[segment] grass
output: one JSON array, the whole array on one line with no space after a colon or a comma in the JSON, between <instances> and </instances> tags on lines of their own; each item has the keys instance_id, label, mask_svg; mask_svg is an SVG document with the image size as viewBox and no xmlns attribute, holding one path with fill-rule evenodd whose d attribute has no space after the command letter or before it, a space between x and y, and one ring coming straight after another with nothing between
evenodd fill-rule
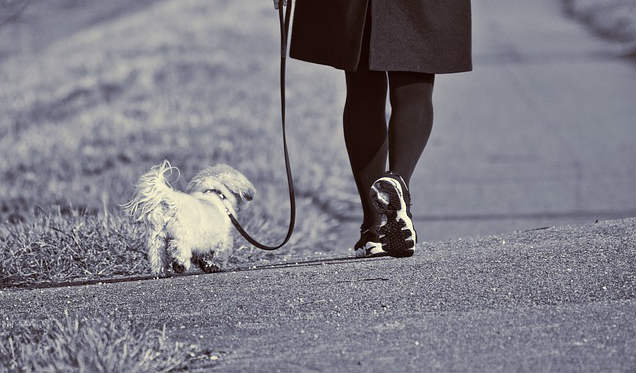
<instances>
[{"instance_id":1,"label":"grass","mask_svg":"<svg viewBox=\"0 0 636 373\"><path fill-rule=\"evenodd\" d=\"M8 284L50 281L60 282L71 279L109 277L116 275L127 275L147 272L149 268L143 250L141 226L128 224L128 220L118 216L99 217L76 214L65 216L58 214L44 213L24 223L6 226L1 239L5 247L0 253L0 283Z\"/></svg>"},{"instance_id":2,"label":"grass","mask_svg":"<svg viewBox=\"0 0 636 373\"><path fill-rule=\"evenodd\" d=\"M166 372L186 369L191 364L206 360L207 364L219 357L201 350L198 346L174 341L167 337L165 330L152 329L128 320L114 320L106 318L87 319L68 315L60 319L55 318L37 321L29 321L18 324L1 321L0 336L0 373L24 372Z\"/></svg>"},{"instance_id":3,"label":"grass","mask_svg":"<svg viewBox=\"0 0 636 373\"><path fill-rule=\"evenodd\" d=\"M631 56L636 56L636 22L634 19L634 12L636 9L636 1L632 0L566 0L563 2L566 13L575 17L584 23L594 32L599 35L608 39L624 43L630 46Z\"/></svg>"},{"instance_id":4,"label":"grass","mask_svg":"<svg viewBox=\"0 0 636 373\"><path fill-rule=\"evenodd\" d=\"M277 20L270 3L187 0L175 2L161 2L142 11L95 25L64 39L35 54L19 54L0 62L0 109L0 285L149 273L143 248L143 228L128 221L118 207L131 197L136 179L151 166L167 159L180 168L183 178L172 184L181 187L197 170L209 164L226 162L244 173L257 186L257 197L239 217L251 234L270 243L283 239L289 214L279 126ZM347 253L336 245L337 211L359 208L340 130L341 75L324 68L290 63L288 75L288 133L298 201L298 223L294 237L286 249L270 254L249 248L243 240L236 240L235 264Z\"/></svg>"}]
</instances>

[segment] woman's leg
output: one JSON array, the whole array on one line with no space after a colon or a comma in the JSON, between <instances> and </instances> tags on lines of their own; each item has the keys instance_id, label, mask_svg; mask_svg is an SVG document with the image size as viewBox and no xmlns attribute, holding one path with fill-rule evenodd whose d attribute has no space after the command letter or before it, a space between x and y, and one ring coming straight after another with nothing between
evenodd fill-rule
<instances>
[{"instance_id":1,"label":"woman's leg","mask_svg":"<svg viewBox=\"0 0 636 373\"><path fill-rule=\"evenodd\" d=\"M360 196L364 216L361 232L377 224L377 213L369 195L369 191L373 182L385 172L388 152L388 142L386 118L387 74L383 71L369 71L370 35L372 18L370 12L371 5L369 1L361 45L359 61L356 71L345 71L347 93L343 116L344 132L345 141L355 182Z\"/></svg>"},{"instance_id":2,"label":"woman's leg","mask_svg":"<svg viewBox=\"0 0 636 373\"><path fill-rule=\"evenodd\" d=\"M367 229L376 223L376 211L372 204L369 192L372 183L384 173L386 167L388 142L387 135L385 106L386 102L387 80L385 72L372 71L362 68L355 72L345 72L346 78L347 95L343 117L345 141L354 177L361 201L364 215L362 227Z\"/></svg>"},{"instance_id":3,"label":"woman's leg","mask_svg":"<svg viewBox=\"0 0 636 373\"><path fill-rule=\"evenodd\" d=\"M392 110L389 125L389 167L391 171L400 175L408 186L413 172L422 152L426 145L433 125L433 114L432 95L434 83L434 74L406 72L388 72L390 99Z\"/></svg>"},{"instance_id":4,"label":"woman's leg","mask_svg":"<svg viewBox=\"0 0 636 373\"><path fill-rule=\"evenodd\" d=\"M389 255L399 257L408 257L414 254L417 235L412 222L412 216L410 210L411 198L408 186L412 173L427 142L431 131L433 119L432 94L434 75L429 74L406 72L388 72L390 99L392 107L391 118L389 124L389 154L390 172L379 178L372 184L370 194L372 200L377 208L376 211L386 217L380 222L377 232L383 250Z\"/></svg>"}]
</instances>

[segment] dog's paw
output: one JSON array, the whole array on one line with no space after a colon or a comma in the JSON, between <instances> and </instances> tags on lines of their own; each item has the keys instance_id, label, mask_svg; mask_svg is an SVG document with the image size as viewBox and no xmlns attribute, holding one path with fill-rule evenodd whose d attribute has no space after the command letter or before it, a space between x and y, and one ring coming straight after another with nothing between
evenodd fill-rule
<instances>
[{"instance_id":1,"label":"dog's paw","mask_svg":"<svg viewBox=\"0 0 636 373\"><path fill-rule=\"evenodd\" d=\"M215 264L211 261L203 260L205 261L201 261L199 267L200 265L201 270L207 273L217 272L220 271L220 267Z\"/></svg>"},{"instance_id":2,"label":"dog's paw","mask_svg":"<svg viewBox=\"0 0 636 373\"><path fill-rule=\"evenodd\" d=\"M172 264L172 268L174 272L180 274L185 272L186 270L186 266L181 263L177 262L178 261L173 261Z\"/></svg>"},{"instance_id":3,"label":"dog's paw","mask_svg":"<svg viewBox=\"0 0 636 373\"><path fill-rule=\"evenodd\" d=\"M221 269L214 259L214 252L208 254L202 255L198 255L193 257L193 261L203 272L208 273L217 272Z\"/></svg>"},{"instance_id":4,"label":"dog's paw","mask_svg":"<svg viewBox=\"0 0 636 373\"><path fill-rule=\"evenodd\" d=\"M155 279L159 279L166 276L168 273L170 269L168 268L165 265L159 268L154 268L151 270L152 278Z\"/></svg>"}]
</instances>

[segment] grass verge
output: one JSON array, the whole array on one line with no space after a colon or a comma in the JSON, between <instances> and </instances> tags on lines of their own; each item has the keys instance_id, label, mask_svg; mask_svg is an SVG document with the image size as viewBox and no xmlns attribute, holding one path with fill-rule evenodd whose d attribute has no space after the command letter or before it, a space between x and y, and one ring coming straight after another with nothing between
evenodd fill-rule
<instances>
[{"instance_id":1,"label":"grass verge","mask_svg":"<svg viewBox=\"0 0 636 373\"><path fill-rule=\"evenodd\" d=\"M142 229L122 216L118 206L131 198L137 177L165 158L180 169L184 179L172 183L179 188L200 169L214 163L227 163L244 173L257 187L257 196L238 217L251 234L271 244L283 238L289 217L280 135L278 85L278 28L276 15L271 3L188 0L159 2L138 12L96 23L52 44L33 55L21 54L0 62L0 108L0 264L0 283L55 281L147 273ZM288 136L297 193L298 222L292 242L283 250L269 254L245 247L245 241L237 240L233 264L332 255L338 249L333 232L339 223L336 212L359 207L342 139L340 117L342 101L336 82L343 82L339 74L290 63L288 78ZM80 2L85 11L90 12L89 2ZM25 18L26 23L46 17Z\"/></svg>"},{"instance_id":2,"label":"grass verge","mask_svg":"<svg viewBox=\"0 0 636 373\"><path fill-rule=\"evenodd\" d=\"M131 224L125 219L119 216L104 216L100 217L83 215L72 209L72 214L66 216L59 212L42 214L22 224L7 225L0 228L0 268L0 285L49 281L58 282L72 279L109 277L117 275L129 275L147 272L149 268L143 250L141 226Z\"/></svg>"},{"instance_id":3,"label":"grass verge","mask_svg":"<svg viewBox=\"0 0 636 373\"><path fill-rule=\"evenodd\" d=\"M166 330L151 329L129 320L117 321L108 318L88 319L66 315L64 318L25 322L19 325L11 324L5 321L0 322L0 373L27 372L167 372L185 369L192 363L204 359L210 360L209 354L204 353L195 345L172 341L166 334Z\"/></svg>"},{"instance_id":4,"label":"grass verge","mask_svg":"<svg viewBox=\"0 0 636 373\"><path fill-rule=\"evenodd\" d=\"M625 44L627 54L632 57L636 57L636 22L634 15L636 8L636 0L564 0L563 4L567 14L574 17L583 23L596 34L607 39Z\"/></svg>"}]
</instances>

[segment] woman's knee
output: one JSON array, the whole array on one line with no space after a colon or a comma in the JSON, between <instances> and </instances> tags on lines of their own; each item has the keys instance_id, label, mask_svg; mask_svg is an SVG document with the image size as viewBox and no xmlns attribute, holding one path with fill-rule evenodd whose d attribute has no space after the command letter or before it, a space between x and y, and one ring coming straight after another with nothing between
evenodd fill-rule
<instances>
[{"instance_id":1,"label":"woman's knee","mask_svg":"<svg viewBox=\"0 0 636 373\"><path fill-rule=\"evenodd\" d=\"M383 111L386 98L387 90L387 78L385 72L375 71L367 71L346 72L347 104L370 106L381 105Z\"/></svg>"},{"instance_id":2,"label":"woman's knee","mask_svg":"<svg viewBox=\"0 0 636 373\"><path fill-rule=\"evenodd\" d=\"M411 72L389 72L389 94L392 107L400 106L403 104L409 105L416 102L418 105L432 105L432 94L434 85L435 75L434 74Z\"/></svg>"}]
</instances>

